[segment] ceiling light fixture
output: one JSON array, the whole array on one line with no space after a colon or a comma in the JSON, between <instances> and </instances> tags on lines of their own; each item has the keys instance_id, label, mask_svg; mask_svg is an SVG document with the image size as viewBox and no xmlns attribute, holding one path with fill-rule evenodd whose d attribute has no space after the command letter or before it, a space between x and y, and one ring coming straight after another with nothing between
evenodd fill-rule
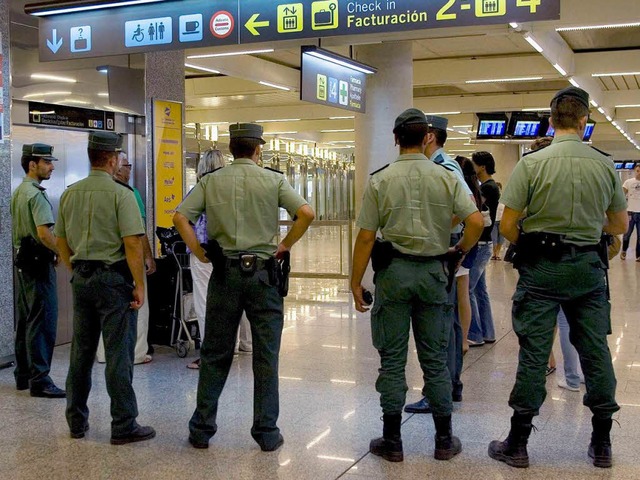
<instances>
[{"instance_id":1,"label":"ceiling light fixture","mask_svg":"<svg viewBox=\"0 0 640 480\"><path fill-rule=\"evenodd\" d=\"M290 119L274 119L260 120L256 120L255 123L262 123L281 122L293 122L302 120L299 118L292 118Z\"/></svg>"},{"instance_id":2,"label":"ceiling light fixture","mask_svg":"<svg viewBox=\"0 0 640 480\"><path fill-rule=\"evenodd\" d=\"M528 33L524 35L524 39L537 51L541 54L544 50L543 49L530 34L528 34Z\"/></svg>"},{"instance_id":3,"label":"ceiling light fixture","mask_svg":"<svg viewBox=\"0 0 640 480\"><path fill-rule=\"evenodd\" d=\"M606 115L606 114L605 110L601 107L598 107L598 110L601 114Z\"/></svg>"},{"instance_id":4,"label":"ceiling light fixture","mask_svg":"<svg viewBox=\"0 0 640 480\"><path fill-rule=\"evenodd\" d=\"M248 55L274 52L274 49L260 49L258 50L249 50L233 52L206 54L187 56L188 59L210 58L219 57L233 56L244 55Z\"/></svg>"},{"instance_id":5,"label":"ceiling light fixture","mask_svg":"<svg viewBox=\"0 0 640 480\"><path fill-rule=\"evenodd\" d=\"M593 100L590 100L591 105L595 108L598 108L599 107L598 103Z\"/></svg>"},{"instance_id":6,"label":"ceiling light fixture","mask_svg":"<svg viewBox=\"0 0 640 480\"><path fill-rule=\"evenodd\" d=\"M453 127L454 129L459 128L471 128L474 126L472 125L454 125Z\"/></svg>"},{"instance_id":7,"label":"ceiling light fixture","mask_svg":"<svg viewBox=\"0 0 640 480\"><path fill-rule=\"evenodd\" d=\"M569 82L575 87L577 88L581 88L577 81L572 77L573 78L569 78Z\"/></svg>"},{"instance_id":8,"label":"ceiling light fixture","mask_svg":"<svg viewBox=\"0 0 640 480\"><path fill-rule=\"evenodd\" d=\"M558 63L554 63L553 66L562 76L566 76L567 74L566 70L561 67Z\"/></svg>"},{"instance_id":9,"label":"ceiling light fixture","mask_svg":"<svg viewBox=\"0 0 640 480\"><path fill-rule=\"evenodd\" d=\"M185 62L185 67L198 70L204 71L210 73L216 74L220 74L220 71L213 69L208 68L186 63Z\"/></svg>"},{"instance_id":10,"label":"ceiling light fixture","mask_svg":"<svg viewBox=\"0 0 640 480\"><path fill-rule=\"evenodd\" d=\"M616 105L615 108L640 108L640 104L628 104L626 105Z\"/></svg>"},{"instance_id":11,"label":"ceiling light fixture","mask_svg":"<svg viewBox=\"0 0 640 480\"><path fill-rule=\"evenodd\" d=\"M520 25L516 22L512 22L508 24L514 29L517 29L519 26Z\"/></svg>"},{"instance_id":12,"label":"ceiling light fixture","mask_svg":"<svg viewBox=\"0 0 640 480\"><path fill-rule=\"evenodd\" d=\"M328 129L326 130L321 130L321 133L332 133L351 132L355 132L355 129Z\"/></svg>"},{"instance_id":13,"label":"ceiling light fixture","mask_svg":"<svg viewBox=\"0 0 640 480\"><path fill-rule=\"evenodd\" d=\"M602 77L613 76L633 76L640 75L640 72L615 72L613 73L596 73L592 74L592 77Z\"/></svg>"},{"instance_id":14,"label":"ceiling light fixture","mask_svg":"<svg viewBox=\"0 0 640 480\"><path fill-rule=\"evenodd\" d=\"M72 78L53 75L45 74L40 74L36 73L31 75L31 79L38 80L46 80L55 82L70 83L77 83L77 80Z\"/></svg>"},{"instance_id":15,"label":"ceiling light fixture","mask_svg":"<svg viewBox=\"0 0 640 480\"><path fill-rule=\"evenodd\" d=\"M524 112L533 112L546 111L550 111L550 108L548 107L541 107L539 108L525 108L521 110Z\"/></svg>"},{"instance_id":16,"label":"ceiling light fixture","mask_svg":"<svg viewBox=\"0 0 640 480\"><path fill-rule=\"evenodd\" d=\"M464 83L468 84L472 84L495 83L501 83L525 81L532 81L541 80L544 78L541 76L534 76L530 77L525 77L503 78L494 79L476 80L469 80Z\"/></svg>"},{"instance_id":17,"label":"ceiling light fixture","mask_svg":"<svg viewBox=\"0 0 640 480\"><path fill-rule=\"evenodd\" d=\"M51 5L51 2L29 4L25 6L25 13L36 16L45 16L79 12L112 8L161 2L167 0L108 0L96 1L85 0L77 2L56 2L62 4L57 6Z\"/></svg>"},{"instance_id":18,"label":"ceiling light fixture","mask_svg":"<svg viewBox=\"0 0 640 480\"><path fill-rule=\"evenodd\" d=\"M45 96L62 95L71 95L72 93L73 92L65 91L49 91L51 92L34 93L25 95L22 97L23 99L36 98L40 98Z\"/></svg>"},{"instance_id":19,"label":"ceiling light fixture","mask_svg":"<svg viewBox=\"0 0 640 480\"><path fill-rule=\"evenodd\" d=\"M329 117L330 120L334 120L349 119L353 119L356 117L354 116L339 116L335 117Z\"/></svg>"},{"instance_id":20,"label":"ceiling light fixture","mask_svg":"<svg viewBox=\"0 0 640 480\"><path fill-rule=\"evenodd\" d=\"M425 115L432 115L436 116L441 115L457 115L462 113L459 111L450 111L448 112L428 112L430 113L424 112Z\"/></svg>"},{"instance_id":21,"label":"ceiling light fixture","mask_svg":"<svg viewBox=\"0 0 640 480\"><path fill-rule=\"evenodd\" d=\"M261 81L258 83L264 86L270 87L286 91L290 91L291 89L288 87L283 86L275 84L274 84L267 82Z\"/></svg>"},{"instance_id":22,"label":"ceiling light fixture","mask_svg":"<svg viewBox=\"0 0 640 480\"><path fill-rule=\"evenodd\" d=\"M109 97L109 94L106 92L99 92L97 95L100 97Z\"/></svg>"},{"instance_id":23,"label":"ceiling light fixture","mask_svg":"<svg viewBox=\"0 0 640 480\"><path fill-rule=\"evenodd\" d=\"M570 27L564 27L556 28L556 32L574 31L585 30L610 29L619 28L627 28L636 27L640 26L640 22L635 22L633 23L624 23L618 24L598 25L582 26Z\"/></svg>"},{"instance_id":24,"label":"ceiling light fixture","mask_svg":"<svg viewBox=\"0 0 640 480\"><path fill-rule=\"evenodd\" d=\"M309 55L341 66L366 74L375 74L378 70L370 66L330 51L313 46L304 46L302 49L302 55Z\"/></svg>"},{"instance_id":25,"label":"ceiling light fixture","mask_svg":"<svg viewBox=\"0 0 640 480\"><path fill-rule=\"evenodd\" d=\"M282 131L278 132L264 132L264 135L275 135L292 134L296 134L299 132L297 131Z\"/></svg>"}]
</instances>

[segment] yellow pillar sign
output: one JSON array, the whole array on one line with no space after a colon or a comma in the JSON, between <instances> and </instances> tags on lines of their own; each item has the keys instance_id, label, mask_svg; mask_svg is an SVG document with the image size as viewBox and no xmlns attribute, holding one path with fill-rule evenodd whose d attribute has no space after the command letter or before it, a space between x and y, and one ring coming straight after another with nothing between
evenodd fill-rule
<instances>
[{"instance_id":1,"label":"yellow pillar sign","mask_svg":"<svg viewBox=\"0 0 640 480\"><path fill-rule=\"evenodd\" d=\"M168 228L172 226L172 218L183 197L183 103L158 100L154 100L153 105L154 135L155 194L155 216L156 226Z\"/></svg>"}]
</instances>

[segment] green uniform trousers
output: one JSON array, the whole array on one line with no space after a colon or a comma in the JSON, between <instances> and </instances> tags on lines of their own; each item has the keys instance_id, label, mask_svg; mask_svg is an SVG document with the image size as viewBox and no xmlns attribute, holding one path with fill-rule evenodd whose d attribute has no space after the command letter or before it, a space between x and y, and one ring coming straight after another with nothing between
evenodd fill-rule
<instances>
[{"instance_id":1,"label":"green uniform trousers","mask_svg":"<svg viewBox=\"0 0 640 480\"><path fill-rule=\"evenodd\" d=\"M278 377L279 355L283 323L283 299L269 281L268 271L261 269L252 274L242 274L237 264L226 268L223 274L217 274L215 269L209 281L206 310L205 335L202 347L197 396L197 406L189 422L190 437L197 442L206 442L218 431L216 422L219 398L226 382L232 362L239 324L244 310L251 327L253 345L254 405L254 415L251 434L259 445L270 448L279 441L280 432L277 423L279 412L279 381Z\"/></svg>"},{"instance_id":2,"label":"green uniform trousers","mask_svg":"<svg viewBox=\"0 0 640 480\"><path fill-rule=\"evenodd\" d=\"M83 431L88 423L89 410L87 403L92 384L92 371L101 332L104 340L106 363L105 371L106 387L111 400L112 436L126 435L136 428L137 424L135 420L138 415L136 396L132 386L134 353L137 327L137 311L130 309L133 287L132 280L115 271L99 268L92 271L83 271L82 267L74 267L72 282L73 304L74 310L72 339L69 370L66 384L67 394L66 419L72 432Z\"/></svg>"},{"instance_id":3,"label":"green uniform trousers","mask_svg":"<svg viewBox=\"0 0 640 480\"><path fill-rule=\"evenodd\" d=\"M596 418L608 419L619 409L615 399L616 380L606 337L610 332L610 304L607 298L603 266L597 252L575 252L564 254L558 263L542 257L526 263L519 268L520 276L513 299L512 316L514 330L518 337L520 346L518 370L515 384L508 404L520 415L538 415L539 409L546 397L546 383L545 372L550 352L552 348L557 315L560 305L566 315L570 328L570 341L578 351L586 385L587 392L583 400L584 405L590 408Z\"/></svg>"},{"instance_id":4,"label":"green uniform trousers","mask_svg":"<svg viewBox=\"0 0 640 480\"><path fill-rule=\"evenodd\" d=\"M381 363L376 388L380 395L381 406L384 414L400 414L405 404L407 388L405 372L410 328L412 327L425 386L423 392L436 415L443 416L450 415L452 410L452 387L450 374L447 366L449 337L452 327L452 306L449 302L446 290L447 276L442 262L434 259L419 261L403 258L394 258L388 267L377 272L375 277L376 293L371 315L371 322L373 345L379 352Z\"/></svg>"}]
</instances>

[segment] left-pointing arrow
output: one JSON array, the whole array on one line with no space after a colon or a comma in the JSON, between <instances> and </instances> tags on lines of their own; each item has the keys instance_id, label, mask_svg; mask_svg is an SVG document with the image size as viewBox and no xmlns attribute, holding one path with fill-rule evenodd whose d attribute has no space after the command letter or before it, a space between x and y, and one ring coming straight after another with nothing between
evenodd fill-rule
<instances>
[{"instance_id":1,"label":"left-pointing arrow","mask_svg":"<svg viewBox=\"0 0 640 480\"><path fill-rule=\"evenodd\" d=\"M63 39L62 38L58 39L57 36L57 29L53 29L52 34L52 38L51 40L47 39L47 45L50 50L55 54L56 54L58 50L59 50L63 43Z\"/></svg>"},{"instance_id":2,"label":"left-pointing arrow","mask_svg":"<svg viewBox=\"0 0 640 480\"><path fill-rule=\"evenodd\" d=\"M257 21L260 15L261 14L255 14L246 22L245 26L250 33L255 36L259 36L260 34L257 28L261 28L270 26L270 21Z\"/></svg>"}]
</instances>

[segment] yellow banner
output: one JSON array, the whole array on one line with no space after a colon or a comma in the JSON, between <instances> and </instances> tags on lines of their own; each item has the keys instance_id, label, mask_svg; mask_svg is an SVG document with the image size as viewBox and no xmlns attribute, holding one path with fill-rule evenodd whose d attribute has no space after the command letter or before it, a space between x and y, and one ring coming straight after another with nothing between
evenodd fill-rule
<instances>
[{"instance_id":1,"label":"yellow banner","mask_svg":"<svg viewBox=\"0 0 640 480\"><path fill-rule=\"evenodd\" d=\"M183 196L183 120L182 103L176 102L154 100L153 105L154 127L154 153L155 175L155 216L156 226L168 228L173 226L172 219L176 209L182 200Z\"/></svg>"}]
</instances>

